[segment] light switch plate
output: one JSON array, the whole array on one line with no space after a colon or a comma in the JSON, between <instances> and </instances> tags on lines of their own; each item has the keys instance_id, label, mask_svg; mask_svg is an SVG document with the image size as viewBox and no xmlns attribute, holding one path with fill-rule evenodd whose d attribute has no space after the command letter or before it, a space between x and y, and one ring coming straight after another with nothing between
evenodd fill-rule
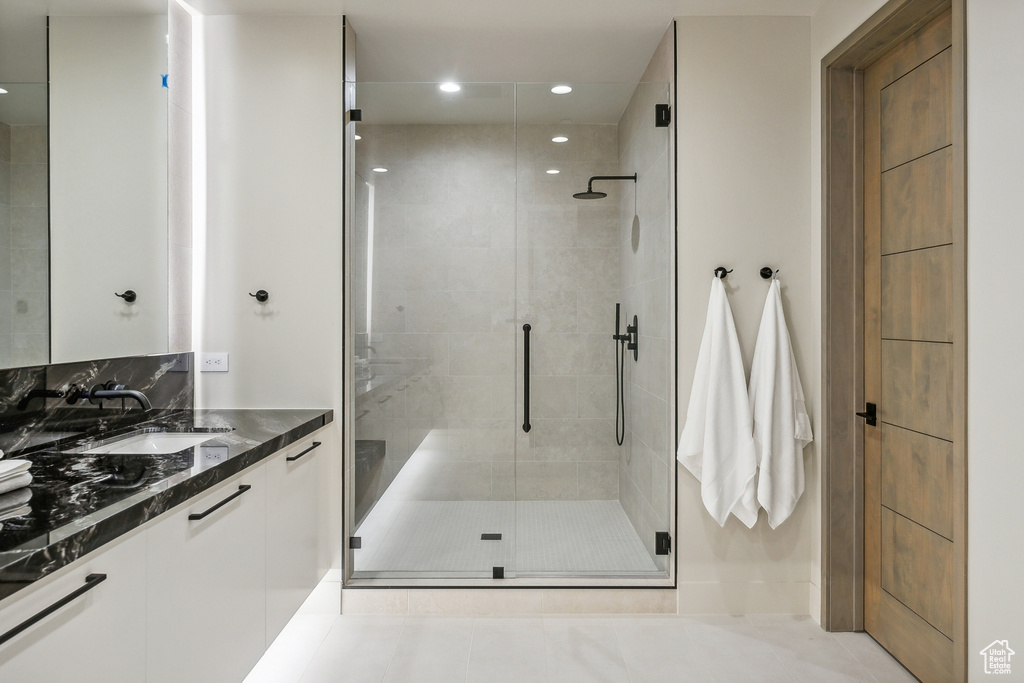
<instances>
[{"instance_id":1,"label":"light switch plate","mask_svg":"<svg viewBox=\"0 0 1024 683\"><path fill-rule=\"evenodd\" d=\"M228 372L228 353L201 353L199 365L201 372Z\"/></svg>"}]
</instances>

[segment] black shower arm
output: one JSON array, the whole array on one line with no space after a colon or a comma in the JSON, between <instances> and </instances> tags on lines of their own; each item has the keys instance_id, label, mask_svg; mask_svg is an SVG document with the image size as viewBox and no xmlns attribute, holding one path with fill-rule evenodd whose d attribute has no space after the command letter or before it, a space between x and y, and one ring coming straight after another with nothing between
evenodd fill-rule
<instances>
[{"instance_id":1,"label":"black shower arm","mask_svg":"<svg viewBox=\"0 0 1024 683\"><path fill-rule=\"evenodd\" d=\"M596 180L630 180L636 183L639 176L635 173L632 175L624 176L593 176L588 181L588 192L592 192L592 183Z\"/></svg>"}]
</instances>

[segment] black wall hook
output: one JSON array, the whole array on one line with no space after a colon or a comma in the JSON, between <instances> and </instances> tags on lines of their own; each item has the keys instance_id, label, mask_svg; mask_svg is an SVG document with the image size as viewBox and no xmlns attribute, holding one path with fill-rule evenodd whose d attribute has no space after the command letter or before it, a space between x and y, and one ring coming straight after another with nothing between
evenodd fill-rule
<instances>
[{"instance_id":1,"label":"black wall hook","mask_svg":"<svg viewBox=\"0 0 1024 683\"><path fill-rule=\"evenodd\" d=\"M725 279L729 273L733 273L733 269L727 269L720 266L714 269L714 277L721 279Z\"/></svg>"},{"instance_id":2,"label":"black wall hook","mask_svg":"<svg viewBox=\"0 0 1024 683\"><path fill-rule=\"evenodd\" d=\"M132 303L136 301L137 295L135 291L129 289L124 291L126 292L120 294L115 292L115 296L122 298L126 303Z\"/></svg>"},{"instance_id":3,"label":"black wall hook","mask_svg":"<svg viewBox=\"0 0 1024 683\"><path fill-rule=\"evenodd\" d=\"M778 270L773 270L770 266L765 266L760 269L759 273L761 278L766 280L770 279L780 271Z\"/></svg>"},{"instance_id":4,"label":"black wall hook","mask_svg":"<svg viewBox=\"0 0 1024 683\"><path fill-rule=\"evenodd\" d=\"M255 298L259 303L263 303L267 302L269 298L269 293L265 290L261 289L254 293L249 293L249 295Z\"/></svg>"}]
</instances>

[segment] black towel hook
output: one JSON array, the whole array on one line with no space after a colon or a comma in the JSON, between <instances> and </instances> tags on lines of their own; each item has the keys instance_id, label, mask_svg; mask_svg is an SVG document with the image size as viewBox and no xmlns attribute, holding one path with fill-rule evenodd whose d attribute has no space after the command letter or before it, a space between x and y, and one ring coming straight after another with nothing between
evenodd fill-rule
<instances>
[{"instance_id":1,"label":"black towel hook","mask_svg":"<svg viewBox=\"0 0 1024 683\"><path fill-rule=\"evenodd\" d=\"M766 280L771 279L778 274L779 270L778 269L774 270L768 266L766 266L761 268L759 272L762 279Z\"/></svg>"},{"instance_id":2,"label":"black towel hook","mask_svg":"<svg viewBox=\"0 0 1024 683\"><path fill-rule=\"evenodd\" d=\"M728 270L724 267L719 266L714 269L714 277L724 280L728 274L733 272L732 268Z\"/></svg>"},{"instance_id":3,"label":"black towel hook","mask_svg":"<svg viewBox=\"0 0 1024 683\"><path fill-rule=\"evenodd\" d=\"M267 302L269 298L269 293L265 290L261 289L254 293L249 293L250 296L255 298L259 303L263 303Z\"/></svg>"}]
</instances>

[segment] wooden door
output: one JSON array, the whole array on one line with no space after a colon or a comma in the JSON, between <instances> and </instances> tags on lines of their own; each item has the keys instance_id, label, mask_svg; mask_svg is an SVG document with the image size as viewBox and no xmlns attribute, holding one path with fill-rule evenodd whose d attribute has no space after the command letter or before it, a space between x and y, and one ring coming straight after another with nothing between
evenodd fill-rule
<instances>
[{"instance_id":1,"label":"wooden door","mask_svg":"<svg viewBox=\"0 0 1024 683\"><path fill-rule=\"evenodd\" d=\"M865 426L865 630L925 682L962 680L964 605L962 586L964 556L963 448L955 448L963 433L963 387L957 372L958 354L963 351L963 246L954 212L954 166L961 142L954 134L954 63L951 14L947 11L867 68L864 73L864 205L865 400L878 406L877 426Z\"/></svg>"}]
</instances>

